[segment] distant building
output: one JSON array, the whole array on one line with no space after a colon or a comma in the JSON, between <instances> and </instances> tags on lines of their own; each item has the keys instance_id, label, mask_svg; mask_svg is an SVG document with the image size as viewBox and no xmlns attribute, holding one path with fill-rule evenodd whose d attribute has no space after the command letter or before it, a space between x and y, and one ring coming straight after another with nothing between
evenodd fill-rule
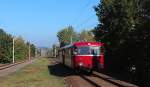
<instances>
[{"instance_id":1,"label":"distant building","mask_svg":"<svg viewBox=\"0 0 150 87\"><path fill-rule=\"evenodd\" d=\"M39 47L38 49L37 47L36 56L46 57L49 57L49 49L45 47Z\"/></svg>"}]
</instances>

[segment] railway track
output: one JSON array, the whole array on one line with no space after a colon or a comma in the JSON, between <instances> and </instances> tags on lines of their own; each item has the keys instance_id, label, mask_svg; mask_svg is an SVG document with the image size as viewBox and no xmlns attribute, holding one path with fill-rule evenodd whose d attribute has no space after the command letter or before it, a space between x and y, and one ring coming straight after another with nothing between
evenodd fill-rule
<instances>
[{"instance_id":1,"label":"railway track","mask_svg":"<svg viewBox=\"0 0 150 87\"><path fill-rule=\"evenodd\" d=\"M132 84L128 82L122 81L120 80L109 76L98 72L92 72L94 73L90 76L84 75L85 74L80 75L81 78L93 85L93 87L139 87L136 85Z\"/></svg>"},{"instance_id":2,"label":"railway track","mask_svg":"<svg viewBox=\"0 0 150 87\"><path fill-rule=\"evenodd\" d=\"M17 65L25 62L29 60L24 60L26 61L20 61L15 63L7 64L0 65L0 70L3 70Z\"/></svg>"},{"instance_id":3,"label":"railway track","mask_svg":"<svg viewBox=\"0 0 150 87\"><path fill-rule=\"evenodd\" d=\"M67 76L69 70L68 68L68 71L65 71L66 69L63 70L62 68L63 68L61 64L60 67L55 68L55 72L58 74L61 74L62 77L63 75L66 81L69 86L67 87L140 87L138 86L128 82L122 81L118 79L112 77L104 74L102 73L97 72L93 72L93 74L91 75L86 75L84 72L79 74L80 75L76 75L76 73L72 73L71 69L70 72L71 73L73 74L70 74ZM57 65L58 65L58 61L55 60L55 59L51 59L53 60L50 60L52 64ZM58 73L57 71L56 69L58 69ZM63 72L68 72L66 73ZM65 75L62 74L67 74Z\"/></svg>"},{"instance_id":4,"label":"railway track","mask_svg":"<svg viewBox=\"0 0 150 87\"><path fill-rule=\"evenodd\" d=\"M118 79L112 77L101 73L95 72L93 72L93 75L96 77L104 80L111 83L120 87L139 87L136 85L132 84L128 82L122 81Z\"/></svg>"},{"instance_id":5,"label":"railway track","mask_svg":"<svg viewBox=\"0 0 150 87\"><path fill-rule=\"evenodd\" d=\"M0 67L2 67L6 65L9 65L7 64L0 64Z\"/></svg>"}]
</instances>

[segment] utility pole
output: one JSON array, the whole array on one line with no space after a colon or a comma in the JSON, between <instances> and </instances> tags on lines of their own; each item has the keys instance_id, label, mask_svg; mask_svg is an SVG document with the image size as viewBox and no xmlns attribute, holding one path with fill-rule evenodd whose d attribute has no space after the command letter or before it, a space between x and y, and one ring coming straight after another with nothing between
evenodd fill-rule
<instances>
[{"instance_id":1,"label":"utility pole","mask_svg":"<svg viewBox=\"0 0 150 87\"><path fill-rule=\"evenodd\" d=\"M15 37L13 37L13 64L15 61Z\"/></svg>"},{"instance_id":2,"label":"utility pole","mask_svg":"<svg viewBox=\"0 0 150 87\"><path fill-rule=\"evenodd\" d=\"M57 54L56 46L55 47L55 58Z\"/></svg>"},{"instance_id":3,"label":"utility pole","mask_svg":"<svg viewBox=\"0 0 150 87\"><path fill-rule=\"evenodd\" d=\"M28 48L29 48L28 52L29 50L29 56L28 54L29 57L29 61L30 59L30 54L31 56L30 52L31 54L30 50L31 51L30 43Z\"/></svg>"},{"instance_id":4,"label":"utility pole","mask_svg":"<svg viewBox=\"0 0 150 87\"><path fill-rule=\"evenodd\" d=\"M72 42L72 34L70 38L71 44Z\"/></svg>"}]
</instances>

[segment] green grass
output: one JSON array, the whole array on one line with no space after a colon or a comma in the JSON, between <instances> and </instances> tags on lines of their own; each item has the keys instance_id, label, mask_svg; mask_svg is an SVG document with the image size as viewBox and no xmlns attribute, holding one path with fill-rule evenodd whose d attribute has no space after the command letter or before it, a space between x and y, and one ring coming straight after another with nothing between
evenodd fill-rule
<instances>
[{"instance_id":1,"label":"green grass","mask_svg":"<svg viewBox=\"0 0 150 87\"><path fill-rule=\"evenodd\" d=\"M29 65L22 69L8 76L1 78L0 79L0 87L65 87L65 80L64 82L63 78L51 75L51 73L50 75L48 69L49 61L47 59L43 58L40 58L33 63L34 64Z\"/></svg>"}]
</instances>

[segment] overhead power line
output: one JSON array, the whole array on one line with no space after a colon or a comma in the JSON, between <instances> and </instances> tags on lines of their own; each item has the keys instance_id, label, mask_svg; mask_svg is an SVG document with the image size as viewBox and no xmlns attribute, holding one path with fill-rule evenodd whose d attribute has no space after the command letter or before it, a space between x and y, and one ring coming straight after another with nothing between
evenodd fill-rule
<instances>
[{"instance_id":1,"label":"overhead power line","mask_svg":"<svg viewBox=\"0 0 150 87\"><path fill-rule=\"evenodd\" d=\"M76 26L78 28L82 26L92 19L94 16L95 15L92 15L85 20L81 22L81 23Z\"/></svg>"},{"instance_id":2,"label":"overhead power line","mask_svg":"<svg viewBox=\"0 0 150 87\"><path fill-rule=\"evenodd\" d=\"M72 24L76 23L76 25L77 23L76 28L80 28L81 27L87 23L93 18L95 17L95 14L91 15L92 16L86 17L88 18L84 20L79 22L78 24L78 22L81 18L82 17L84 12L86 11L84 10L83 9L80 13L79 11L79 14L75 20L74 20ZM84 9L87 9L85 8L89 7L89 5L91 5L93 0L89 0L87 4L85 5Z\"/></svg>"},{"instance_id":3,"label":"overhead power line","mask_svg":"<svg viewBox=\"0 0 150 87\"><path fill-rule=\"evenodd\" d=\"M88 6L90 5L92 0L89 0L87 3L79 13L77 17L73 20L72 24L76 23L83 15L83 14Z\"/></svg>"}]
</instances>

